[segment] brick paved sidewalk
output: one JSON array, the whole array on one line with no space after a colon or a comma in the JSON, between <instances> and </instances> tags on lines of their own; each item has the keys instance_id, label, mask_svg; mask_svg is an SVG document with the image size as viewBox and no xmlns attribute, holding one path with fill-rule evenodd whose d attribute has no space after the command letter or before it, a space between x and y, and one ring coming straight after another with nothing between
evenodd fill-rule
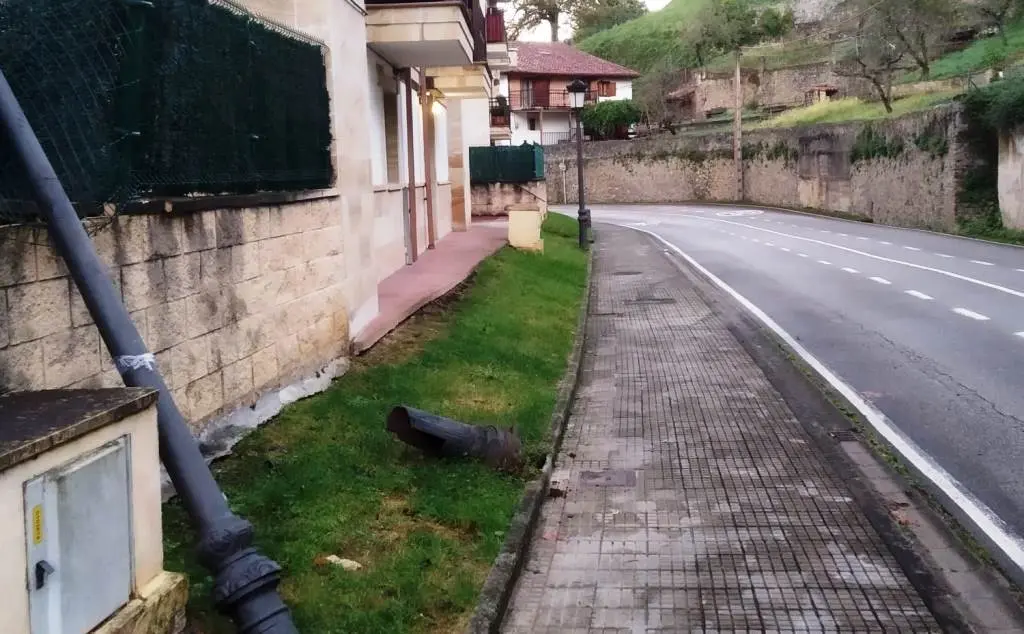
<instances>
[{"instance_id":1,"label":"brick paved sidewalk","mask_svg":"<svg viewBox=\"0 0 1024 634\"><path fill-rule=\"evenodd\" d=\"M599 235L594 272L596 286L579 395L553 479L566 496L547 499L530 556L511 603L504 631L532 633L738 631L928 632L941 630L893 558L808 435L758 367L694 289L649 238L629 230L604 227Z\"/></svg>"}]
</instances>

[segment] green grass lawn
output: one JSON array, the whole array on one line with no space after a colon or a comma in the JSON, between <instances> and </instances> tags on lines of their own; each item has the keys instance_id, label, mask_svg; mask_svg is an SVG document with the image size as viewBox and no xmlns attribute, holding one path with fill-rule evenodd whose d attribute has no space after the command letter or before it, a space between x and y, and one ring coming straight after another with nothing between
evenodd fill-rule
<instances>
[{"instance_id":1,"label":"green grass lawn","mask_svg":"<svg viewBox=\"0 0 1024 634\"><path fill-rule=\"evenodd\" d=\"M776 128L793 127L823 123L830 123L860 120L872 120L898 116L908 113L927 109L944 102L952 100L958 92L936 92L908 96L893 102L893 110L891 114L886 112L881 102L867 102L854 98L841 99L790 110L755 126L759 128Z\"/></svg>"},{"instance_id":2,"label":"green grass lawn","mask_svg":"<svg viewBox=\"0 0 1024 634\"><path fill-rule=\"evenodd\" d=\"M586 257L575 245L576 221L551 213L545 224L545 253L540 255L507 248L485 262L459 296L425 309L366 355L354 360L352 369L324 393L287 407L276 419L239 443L233 456L215 464L215 473L235 510L255 524L258 547L284 567L282 590L300 631L319 634L348 633L460 632L467 622L527 480L536 474L536 466L517 476L499 474L476 462L429 460L390 437L383 424L392 405L406 404L469 422L518 426L531 466L541 461L549 446L549 420L572 343L585 281ZM182 507L174 501L165 506L165 547L168 569L188 572L192 586L190 617L203 633L234 632L224 619L214 614L208 598L212 582L191 556L191 536ZM322 561L331 554L361 562L363 569L352 573Z\"/></svg>"},{"instance_id":3,"label":"green grass lawn","mask_svg":"<svg viewBox=\"0 0 1024 634\"><path fill-rule=\"evenodd\" d=\"M977 40L963 50L948 54L934 61L930 69L930 79L945 79L965 75L987 69L999 64L1010 65L1024 58L1024 22L1007 27L1007 45L997 35ZM919 73L913 72L906 75L901 79L905 82L920 81Z\"/></svg>"}]
</instances>

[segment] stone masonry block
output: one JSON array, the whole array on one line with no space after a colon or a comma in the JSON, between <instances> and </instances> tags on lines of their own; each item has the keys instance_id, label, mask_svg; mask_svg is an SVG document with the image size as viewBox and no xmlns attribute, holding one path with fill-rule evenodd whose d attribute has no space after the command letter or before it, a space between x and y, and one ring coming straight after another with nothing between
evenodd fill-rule
<instances>
[{"instance_id":1,"label":"stone masonry block","mask_svg":"<svg viewBox=\"0 0 1024 634\"><path fill-rule=\"evenodd\" d=\"M283 379L290 377L299 364L300 356L298 337L296 334L289 334L277 339L275 343L278 361L279 374Z\"/></svg>"},{"instance_id":2,"label":"stone masonry block","mask_svg":"<svg viewBox=\"0 0 1024 634\"><path fill-rule=\"evenodd\" d=\"M69 287L67 280L58 278L12 287L7 290L10 342L15 344L39 338L69 328L71 324Z\"/></svg>"},{"instance_id":3,"label":"stone masonry block","mask_svg":"<svg viewBox=\"0 0 1024 634\"><path fill-rule=\"evenodd\" d=\"M211 335L206 335L183 342L171 348L171 355L178 381L178 386L184 386L204 376L210 372L210 355Z\"/></svg>"},{"instance_id":4,"label":"stone masonry block","mask_svg":"<svg viewBox=\"0 0 1024 634\"><path fill-rule=\"evenodd\" d=\"M12 345L0 350L0 392L32 390L42 389L45 384L42 340L37 340L17 345Z\"/></svg>"},{"instance_id":5,"label":"stone masonry block","mask_svg":"<svg viewBox=\"0 0 1024 634\"><path fill-rule=\"evenodd\" d=\"M67 276L68 274L67 268L62 257L58 254L49 237L49 232L45 229L36 229L33 234L34 238L37 266L37 279L41 280Z\"/></svg>"},{"instance_id":6,"label":"stone masonry block","mask_svg":"<svg viewBox=\"0 0 1024 634\"><path fill-rule=\"evenodd\" d=\"M258 390L268 386L273 386L277 385L278 379L278 367L277 350L275 345L271 345L257 352L251 357L252 363L254 389Z\"/></svg>"},{"instance_id":7,"label":"stone masonry block","mask_svg":"<svg viewBox=\"0 0 1024 634\"><path fill-rule=\"evenodd\" d=\"M0 289L0 348L6 347L9 343L9 329L8 310L7 293L5 289Z\"/></svg>"},{"instance_id":8,"label":"stone masonry block","mask_svg":"<svg viewBox=\"0 0 1024 634\"><path fill-rule=\"evenodd\" d=\"M101 230L97 237L101 234L109 234L110 244L104 247L112 250L114 262L120 265L127 265L142 262L152 258L153 252L150 231L149 217L145 215L120 215L109 227Z\"/></svg>"},{"instance_id":9,"label":"stone masonry block","mask_svg":"<svg viewBox=\"0 0 1024 634\"><path fill-rule=\"evenodd\" d=\"M216 248L208 250L199 253L201 261L200 270L200 276L203 283L209 284L226 285L231 282L231 248Z\"/></svg>"},{"instance_id":10,"label":"stone masonry block","mask_svg":"<svg viewBox=\"0 0 1024 634\"><path fill-rule=\"evenodd\" d=\"M146 317L148 328L148 336L147 343L151 351L157 352L170 348L188 339L188 298L162 304L155 305L146 309Z\"/></svg>"},{"instance_id":11,"label":"stone masonry block","mask_svg":"<svg viewBox=\"0 0 1024 634\"><path fill-rule=\"evenodd\" d=\"M91 325L51 334L43 339L43 358L45 366L45 389L54 389L66 387L75 382L99 372L100 340L96 327Z\"/></svg>"},{"instance_id":12,"label":"stone masonry block","mask_svg":"<svg viewBox=\"0 0 1024 634\"><path fill-rule=\"evenodd\" d=\"M165 302L167 298L167 288L162 259L149 261L125 266L121 269L122 291L125 304L130 311L134 311Z\"/></svg>"},{"instance_id":13,"label":"stone masonry block","mask_svg":"<svg viewBox=\"0 0 1024 634\"><path fill-rule=\"evenodd\" d=\"M192 428L191 422L193 419L191 413L190 404L186 388L180 388L176 389L172 389L171 392L172 398L182 416L190 425Z\"/></svg>"},{"instance_id":14,"label":"stone masonry block","mask_svg":"<svg viewBox=\"0 0 1024 634\"><path fill-rule=\"evenodd\" d=\"M253 241L240 245L231 248L230 252L231 258L231 282L239 282L251 279L259 275L261 270L260 253L262 242Z\"/></svg>"},{"instance_id":15,"label":"stone masonry block","mask_svg":"<svg viewBox=\"0 0 1024 634\"><path fill-rule=\"evenodd\" d=\"M223 368L224 398L225 403L238 403L253 393L253 371L252 356L246 358Z\"/></svg>"},{"instance_id":16,"label":"stone masonry block","mask_svg":"<svg viewBox=\"0 0 1024 634\"><path fill-rule=\"evenodd\" d=\"M295 231L289 223L287 210L279 206L266 208L268 227L268 238L281 237Z\"/></svg>"},{"instance_id":17,"label":"stone masonry block","mask_svg":"<svg viewBox=\"0 0 1024 634\"><path fill-rule=\"evenodd\" d=\"M191 419L193 426L214 413L223 406L223 374L218 370L189 384L185 391L188 402Z\"/></svg>"},{"instance_id":18,"label":"stone masonry block","mask_svg":"<svg viewBox=\"0 0 1024 634\"><path fill-rule=\"evenodd\" d=\"M179 218L171 215L148 215L148 219L152 253L152 257L161 258L172 257L184 252L183 224Z\"/></svg>"},{"instance_id":19,"label":"stone masonry block","mask_svg":"<svg viewBox=\"0 0 1024 634\"><path fill-rule=\"evenodd\" d=\"M245 241L245 233L244 224L246 211L243 209L221 209L215 211L216 223L216 246L220 248L233 246L241 244Z\"/></svg>"},{"instance_id":20,"label":"stone masonry block","mask_svg":"<svg viewBox=\"0 0 1024 634\"><path fill-rule=\"evenodd\" d=\"M177 300L194 294L200 290L201 268L201 253L195 252L168 258L164 260L164 272L166 283L167 296L168 300Z\"/></svg>"},{"instance_id":21,"label":"stone masonry block","mask_svg":"<svg viewBox=\"0 0 1024 634\"><path fill-rule=\"evenodd\" d=\"M216 211L206 211L178 217L182 225L183 241L183 251L188 252L201 251L216 248L217 242Z\"/></svg>"},{"instance_id":22,"label":"stone masonry block","mask_svg":"<svg viewBox=\"0 0 1024 634\"><path fill-rule=\"evenodd\" d=\"M221 328L227 320L228 308L224 292L214 283L209 283L204 279L201 291L195 295L190 296L186 299L188 303L188 337L193 338Z\"/></svg>"},{"instance_id":23,"label":"stone masonry block","mask_svg":"<svg viewBox=\"0 0 1024 634\"><path fill-rule=\"evenodd\" d=\"M0 261L0 286L7 286L35 281L37 277L37 265L35 249L35 238L33 229L28 227L13 226L0 229L0 248L4 254Z\"/></svg>"}]
</instances>

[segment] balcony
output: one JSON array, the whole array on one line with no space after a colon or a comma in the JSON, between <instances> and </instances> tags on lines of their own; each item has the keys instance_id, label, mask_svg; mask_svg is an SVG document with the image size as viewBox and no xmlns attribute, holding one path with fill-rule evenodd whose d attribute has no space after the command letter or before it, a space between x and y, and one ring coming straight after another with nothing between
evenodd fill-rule
<instances>
[{"instance_id":1,"label":"balcony","mask_svg":"<svg viewBox=\"0 0 1024 634\"><path fill-rule=\"evenodd\" d=\"M544 90L530 89L510 92L508 100L511 110L570 109L571 103L569 92L563 87ZM597 91L588 91L585 95L585 104L597 103Z\"/></svg>"},{"instance_id":2,"label":"balcony","mask_svg":"<svg viewBox=\"0 0 1024 634\"><path fill-rule=\"evenodd\" d=\"M397 67L455 67L486 61L487 50L485 36L486 20L478 4L472 0L366 0L367 39L372 48Z\"/></svg>"}]
</instances>

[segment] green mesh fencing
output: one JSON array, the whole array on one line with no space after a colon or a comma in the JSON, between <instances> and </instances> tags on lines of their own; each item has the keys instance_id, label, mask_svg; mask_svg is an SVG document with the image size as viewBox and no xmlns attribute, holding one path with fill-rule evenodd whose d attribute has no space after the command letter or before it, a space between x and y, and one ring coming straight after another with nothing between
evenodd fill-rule
<instances>
[{"instance_id":1,"label":"green mesh fencing","mask_svg":"<svg viewBox=\"0 0 1024 634\"><path fill-rule=\"evenodd\" d=\"M83 216L139 198L209 194L228 194L319 188L331 185L330 118L323 46L259 19L225 2L212 4L202 0L0 0L0 65L69 195ZM30 220L34 210L7 140L0 135L0 222Z\"/></svg>"},{"instance_id":2,"label":"green mesh fencing","mask_svg":"<svg viewBox=\"0 0 1024 634\"><path fill-rule=\"evenodd\" d=\"M470 183L482 184L501 183L521 183L535 181L544 179L544 155L542 145L525 144L517 146L486 146L469 148Z\"/></svg>"}]
</instances>

